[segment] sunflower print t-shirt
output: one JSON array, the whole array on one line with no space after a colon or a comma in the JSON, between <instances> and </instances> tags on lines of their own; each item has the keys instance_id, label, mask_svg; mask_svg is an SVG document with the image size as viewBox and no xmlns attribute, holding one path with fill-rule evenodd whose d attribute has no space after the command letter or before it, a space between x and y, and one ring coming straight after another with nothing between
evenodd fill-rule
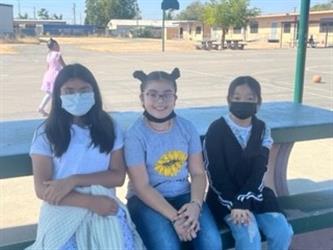
<instances>
[{"instance_id":1,"label":"sunflower print t-shirt","mask_svg":"<svg viewBox=\"0 0 333 250\"><path fill-rule=\"evenodd\" d=\"M165 197L172 197L190 192L190 184L188 178L189 174L188 169L188 159L189 155L199 153L202 151L200 139L199 135L193 125L188 121L182 117L176 116L173 120L172 126L168 131L162 132L157 132L153 130L147 125L141 116L127 132L125 138L125 157L128 168L144 165L146 166L151 186L155 188ZM127 198L135 194L131 183L129 182Z\"/></svg>"}]
</instances>

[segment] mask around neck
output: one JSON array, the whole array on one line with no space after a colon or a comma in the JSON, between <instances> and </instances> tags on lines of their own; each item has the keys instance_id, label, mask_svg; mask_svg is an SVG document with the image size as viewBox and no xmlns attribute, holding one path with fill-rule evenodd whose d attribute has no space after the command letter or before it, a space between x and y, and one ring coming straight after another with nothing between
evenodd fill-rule
<instances>
[{"instance_id":1,"label":"mask around neck","mask_svg":"<svg viewBox=\"0 0 333 250\"><path fill-rule=\"evenodd\" d=\"M173 111L167 116L163 118L157 118L150 114L145 110L143 114L149 121L158 123L162 123L167 121L175 117L176 115L174 111Z\"/></svg>"}]
</instances>

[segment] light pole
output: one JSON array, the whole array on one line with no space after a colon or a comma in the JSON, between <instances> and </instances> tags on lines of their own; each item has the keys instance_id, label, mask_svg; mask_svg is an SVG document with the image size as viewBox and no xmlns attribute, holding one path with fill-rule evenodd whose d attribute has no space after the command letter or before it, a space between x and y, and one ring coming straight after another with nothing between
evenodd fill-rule
<instances>
[{"instance_id":1,"label":"light pole","mask_svg":"<svg viewBox=\"0 0 333 250\"><path fill-rule=\"evenodd\" d=\"M163 15L162 18L162 52L166 51L165 50L165 38L166 34L165 27L165 22L166 10L170 10L168 9L174 10L178 10L179 8L179 4L177 0L163 0L161 4L161 8L163 12L162 15Z\"/></svg>"},{"instance_id":2,"label":"light pole","mask_svg":"<svg viewBox=\"0 0 333 250\"><path fill-rule=\"evenodd\" d=\"M163 12L162 17L162 35L161 33L162 39L162 52L166 51L165 50L165 32L166 34L165 29L165 16L166 10L161 11Z\"/></svg>"},{"instance_id":3,"label":"light pole","mask_svg":"<svg viewBox=\"0 0 333 250\"><path fill-rule=\"evenodd\" d=\"M18 0L18 15L21 16L21 9L20 4L20 0Z\"/></svg>"}]
</instances>

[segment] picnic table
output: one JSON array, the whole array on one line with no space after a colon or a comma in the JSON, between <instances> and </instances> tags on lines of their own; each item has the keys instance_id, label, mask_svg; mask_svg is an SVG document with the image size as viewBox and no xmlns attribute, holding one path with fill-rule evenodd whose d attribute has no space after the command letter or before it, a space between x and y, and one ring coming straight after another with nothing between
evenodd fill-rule
<instances>
[{"instance_id":1,"label":"picnic table","mask_svg":"<svg viewBox=\"0 0 333 250\"><path fill-rule=\"evenodd\" d=\"M243 50L245 45L247 44L241 39L226 39L225 41L226 45L226 49L227 48L234 50L239 49Z\"/></svg>"},{"instance_id":2,"label":"picnic table","mask_svg":"<svg viewBox=\"0 0 333 250\"><path fill-rule=\"evenodd\" d=\"M220 42L216 40L202 40L196 45L196 49L207 50L220 50L222 46L221 47L221 42ZM223 48L235 50L239 50L237 49L243 50L246 43L241 39L226 39Z\"/></svg>"},{"instance_id":3,"label":"picnic table","mask_svg":"<svg viewBox=\"0 0 333 250\"><path fill-rule=\"evenodd\" d=\"M266 180L268 185L279 195L289 195L286 174L288 163L288 159L295 142L300 141L310 140L333 137L333 112L325 109L287 102L273 102L263 104L258 114L259 117L264 119L272 130L272 136L274 140L274 144L270 156L270 160ZM28 153L32 138L34 129L39 126L42 120L24 120L20 121L0 122L0 131L7 131L1 134L0 147L0 179L28 175L32 175L31 164ZM204 136L211 122L218 118L224 113L228 112L228 106L218 107L194 108L177 109L176 112L194 123L200 135ZM112 112L113 118L119 122L121 126L125 129L137 119L141 112Z\"/></svg>"},{"instance_id":4,"label":"picnic table","mask_svg":"<svg viewBox=\"0 0 333 250\"><path fill-rule=\"evenodd\" d=\"M333 193L332 189L294 195L289 195L287 183L287 175L288 159L294 144L299 141L313 140L333 137L333 112L325 109L288 102L263 103L258 115L261 119L265 120L272 130L272 135L274 142L271 152L265 180L266 185L270 186L279 197L278 201L287 214L288 221L293 227L295 234L303 233L326 228L333 227ZM0 142L0 179L32 175L32 167L29 155L29 149L35 128L41 124L42 120L22 120L15 121L0 122ZM212 122L228 111L228 106L221 107L209 107L177 109L176 113L192 121L200 134L203 138L208 127ZM0 250L16 250L25 248L32 243L36 235L36 224L5 229L5 233L20 234L28 231L31 235L14 242L7 242L5 246L0 243ZM125 129L135 121L142 112L113 112L112 116ZM234 241L228 228L222 226L221 231L224 248L234 247Z\"/></svg>"},{"instance_id":5,"label":"picnic table","mask_svg":"<svg viewBox=\"0 0 333 250\"><path fill-rule=\"evenodd\" d=\"M219 43L215 40L202 40L202 42L201 40L197 46L196 44L196 48L198 49L209 50L215 49L213 50L218 50L220 47L220 43Z\"/></svg>"}]
</instances>

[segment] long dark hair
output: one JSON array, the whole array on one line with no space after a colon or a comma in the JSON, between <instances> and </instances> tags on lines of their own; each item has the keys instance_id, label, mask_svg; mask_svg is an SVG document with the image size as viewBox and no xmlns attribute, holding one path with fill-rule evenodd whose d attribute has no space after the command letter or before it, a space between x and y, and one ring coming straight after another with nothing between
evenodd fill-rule
<instances>
[{"instance_id":1,"label":"long dark hair","mask_svg":"<svg viewBox=\"0 0 333 250\"><path fill-rule=\"evenodd\" d=\"M80 64L72 64L64 67L59 73L55 80L53 93L52 96L52 105L49 117L47 119L45 125L45 132L55 154L55 156L60 157L63 153L67 151L71 137L70 129L73 122L73 116L61 107L61 87L68 81L72 79L79 79L90 84L93 89L95 101L95 103L88 113L82 116L82 120L89 128L92 141L91 144L95 147L99 147L101 153L109 153L113 147L115 138L115 134L113 122L111 118L102 108L102 98L96 81L92 73L84 66Z\"/></svg>"},{"instance_id":2,"label":"long dark hair","mask_svg":"<svg viewBox=\"0 0 333 250\"><path fill-rule=\"evenodd\" d=\"M257 97L258 103L260 106L262 102L261 90L260 83L254 78L250 76L240 76L236 78L230 83L230 85L228 90L228 94L227 99L230 104L233 94L234 96L235 89L239 86L243 85L247 85L251 90L253 94Z\"/></svg>"}]
</instances>

